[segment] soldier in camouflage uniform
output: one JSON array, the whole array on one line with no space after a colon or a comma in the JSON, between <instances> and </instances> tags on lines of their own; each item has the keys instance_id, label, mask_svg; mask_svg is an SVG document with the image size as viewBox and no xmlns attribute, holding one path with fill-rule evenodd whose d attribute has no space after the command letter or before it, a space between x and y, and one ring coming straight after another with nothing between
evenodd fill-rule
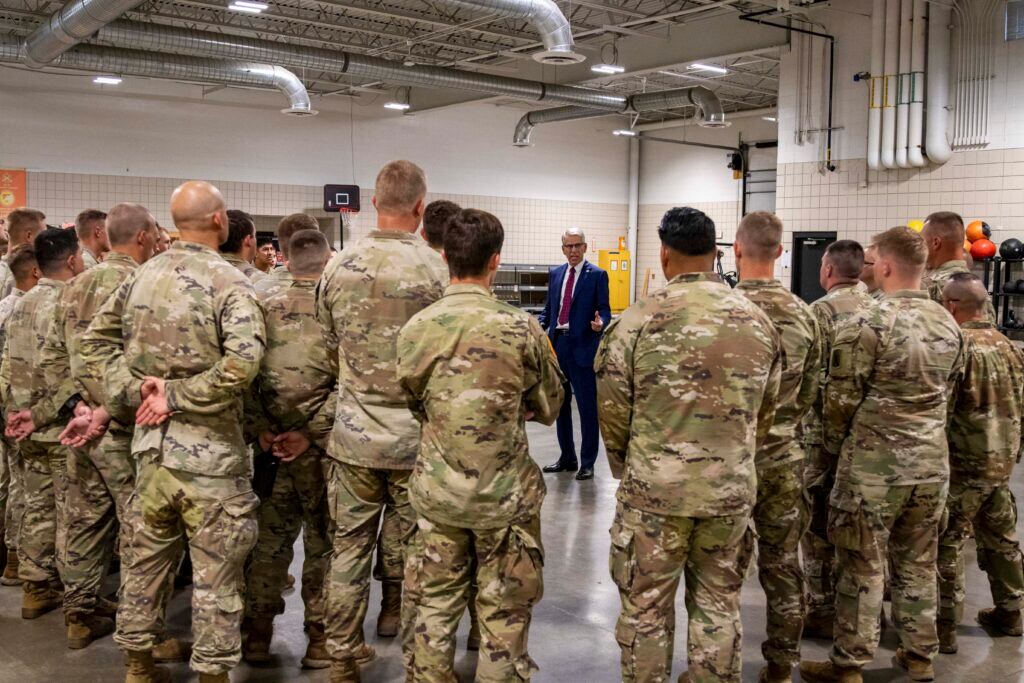
<instances>
[{"instance_id":1,"label":"soldier in camouflage uniform","mask_svg":"<svg viewBox=\"0 0 1024 683\"><path fill-rule=\"evenodd\" d=\"M960 214L944 211L930 214L926 219L921 234L928 248L927 270L922 280L922 288L926 290L933 301L943 305L943 290L950 277L956 273L970 273L963 246L966 238L964 224ZM988 302L985 308L990 320L995 321L995 312L992 303Z\"/></svg>"},{"instance_id":2,"label":"soldier in camouflage uniform","mask_svg":"<svg viewBox=\"0 0 1024 683\"><path fill-rule=\"evenodd\" d=\"M4 513L3 525L4 533L2 541L7 550L6 565L0 580L0 585L20 586L17 542L24 505L23 482L23 470L17 444L13 439L0 434L0 468L7 472L7 484L1 494L5 503L0 506ZM24 294L35 286L41 277L32 246L23 246L4 256L15 278L15 286L10 294L0 302L0 359L6 346L8 323L16 305ZM0 400L7 395L6 389L0 387Z\"/></svg>"},{"instance_id":3,"label":"soldier in camouflage uniform","mask_svg":"<svg viewBox=\"0 0 1024 683\"><path fill-rule=\"evenodd\" d=\"M531 419L551 426L563 403L562 376L553 350L538 322L531 316L496 299L489 289L497 271L504 232L498 219L484 211L462 210L449 222L443 243L452 281L442 299L411 318L398 338L398 377L421 427L420 450L409 484L409 498L419 517L407 564L405 589L408 603L414 606L409 627L416 634L407 679L427 683L454 683L455 632L467 604L473 579L481 588L476 596L482 638L475 679L483 683L528 681L537 668L526 649L532 609L543 593L540 511L546 489L540 470L529 454L524 422Z\"/></svg>"},{"instance_id":4,"label":"soldier in camouflage uniform","mask_svg":"<svg viewBox=\"0 0 1024 683\"><path fill-rule=\"evenodd\" d=\"M962 336L952 317L919 289L927 253L923 238L909 228L895 227L877 238L876 277L888 296L875 307L848 318L837 331L830 352L823 415L825 448L839 457L836 481L830 500L829 540L836 546L836 615L834 644L828 662L803 662L800 670L804 681L861 681L860 668L872 660L879 640L879 615L883 598L884 568L887 557L892 565L892 619L902 642L893 663L907 670L912 680L933 680L932 659L936 652L936 554L938 533L949 481L948 449L945 436L947 408L953 385L963 371Z\"/></svg>"},{"instance_id":5,"label":"soldier in camouflage uniform","mask_svg":"<svg viewBox=\"0 0 1024 683\"><path fill-rule=\"evenodd\" d=\"M0 259L0 300L7 297L12 292L15 283L13 274L9 264L10 257L17 248L24 246L32 246L36 235L46 227L44 214L40 211L28 208L19 208L7 215L7 226L9 241L7 255Z\"/></svg>"},{"instance_id":6,"label":"soldier in camouflage uniform","mask_svg":"<svg viewBox=\"0 0 1024 683\"><path fill-rule=\"evenodd\" d=\"M166 681L169 673L154 666L151 650L162 631L160 594L180 555L183 543L188 542L194 570L192 625L196 637L190 665L204 683L227 683L229 671L240 661L239 626L242 614L243 562L256 541L258 500L250 486L251 463L242 432L242 397L257 373L264 350L264 320L250 281L215 252L227 235L228 221L221 193L209 183L191 181L179 186L171 196L171 214L182 237L167 252L136 269L99 311L82 340L82 353L91 373L104 377L108 408L117 420L137 415L132 448L139 465L131 516L137 523L132 532L131 557L118 614L115 640L129 655L128 683Z\"/></svg>"},{"instance_id":7,"label":"soldier in camouflage uniform","mask_svg":"<svg viewBox=\"0 0 1024 683\"><path fill-rule=\"evenodd\" d=\"M335 402L328 402L305 431L313 441L329 437L327 452L330 457L328 493L335 530L327 598L328 649L332 659L332 683L346 683L360 680L356 659L367 655L362 628L367 608L373 549L384 505L392 506L401 518L400 535L404 547L414 529L415 516L408 499L408 479L416 458L420 428L408 407L396 375L396 341L399 330L415 314L441 297L449 279L442 258L416 235L423 213L426 184L422 170L407 160L387 164L378 175L374 199L378 214L378 228L330 261L319 285L317 310L330 352L339 356L338 391ZM403 633L403 644L411 645L411 633Z\"/></svg>"},{"instance_id":8,"label":"soldier in camouflage uniform","mask_svg":"<svg viewBox=\"0 0 1024 683\"><path fill-rule=\"evenodd\" d=\"M837 329L847 318L874 307L874 299L857 286L858 276L864 269L865 253L860 244L851 240L840 240L829 245L823 257L819 275L820 284L827 294L813 303L811 309L818 323L822 362L819 383L812 410L806 415L802 430L806 456L804 479L811 503L810 526L801 543L807 579L807 599L808 609L804 629L804 636L832 639L835 614L835 580L834 573L835 549L828 540L827 525L829 511L828 500L835 478L838 455L828 453L823 446L821 421L822 399L820 388L826 381L829 350L834 342Z\"/></svg>"},{"instance_id":9,"label":"soldier in camouflage uniform","mask_svg":"<svg viewBox=\"0 0 1024 683\"><path fill-rule=\"evenodd\" d=\"M615 633L621 649L622 680L628 683L659 683L668 679L672 666L676 590L683 575L689 624L687 641L689 668L680 681L739 681L741 671L740 558L752 552L753 533L747 528L757 496L755 452L766 441L774 418L781 373L781 341L769 318L754 304L711 273L716 252L714 222L697 210L678 207L667 212L660 225L661 260L668 286L629 307L604 335L595 363L601 428L613 476L621 479L611 538L610 570L623 602Z\"/></svg>"},{"instance_id":10,"label":"soldier in camouflage uniform","mask_svg":"<svg viewBox=\"0 0 1024 683\"><path fill-rule=\"evenodd\" d=\"M300 230L319 230L319 226L315 218L303 213L295 213L284 217L279 223L276 230L282 253L287 263L289 255L289 242L293 235ZM278 267L272 269L266 276L254 282L257 294L261 299L269 296L284 288L290 287L293 277L287 268Z\"/></svg>"},{"instance_id":11,"label":"soldier in camouflage uniform","mask_svg":"<svg viewBox=\"0 0 1024 683\"><path fill-rule=\"evenodd\" d=\"M777 216L767 212L751 212L742 219L737 230L734 247L739 275L737 290L758 306L769 317L780 337L784 351L776 415L767 439L757 451L755 462L758 491L752 518L758 535L758 560L759 578L767 599L767 639L761 646L767 665L759 675L762 683L789 682L792 666L800 660L800 640L806 608L804 575L799 558L800 539L806 531L809 512L803 482L804 452L797 440L797 431L818 391L821 362L818 326L809 307L774 278L776 260L782 254L783 225Z\"/></svg>"},{"instance_id":12,"label":"soldier in camouflage uniform","mask_svg":"<svg viewBox=\"0 0 1024 683\"><path fill-rule=\"evenodd\" d=\"M939 542L938 565L940 598L938 628L941 653L957 652L956 627L962 616L965 593L964 546L970 535L976 538L978 563L987 574L995 607L981 610L977 621L997 632L1018 637L1022 635L1021 607L1024 602L1024 566L1016 532L1017 508L1008 482L1021 445L1021 418L1024 405L1024 360L1019 350L986 318L985 303L990 300L982 282L971 273L951 275L944 290L946 306L961 327L964 337L965 373L955 392L949 427L951 477L947 508L948 521Z\"/></svg>"},{"instance_id":13,"label":"soldier in camouflage uniform","mask_svg":"<svg viewBox=\"0 0 1024 683\"><path fill-rule=\"evenodd\" d=\"M83 264L87 270L99 264L107 253L112 249L106 226L107 213L96 209L86 209L78 214L75 221L75 231L82 248Z\"/></svg>"},{"instance_id":14,"label":"soldier in camouflage uniform","mask_svg":"<svg viewBox=\"0 0 1024 683\"><path fill-rule=\"evenodd\" d=\"M876 256L875 245L871 244L863 250L863 265L859 279L861 284L863 284L867 292L874 300L879 301L883 299L885 295L884 291L880 288L875 280L874 271L874 263Z\"/></svg>"},{"instance_id":15,"label":"soldier in camouflage uniform","mask_svg":"<svg viewBox=\"0 0 1024 683\"><path fill-rule=\"evenodd\" d=\"M271 494L262 502L258 512L259 536L247 570L247 617L251 622L242 655L248 663L269 662L274 617L285 611L282 594L297 537L302 531L304 553L302 591L309 645L302 665L313 668L329 667L324 626L323 585L330 557L331 543L322 451L314 444L305 453L278 466ZM315 286L331 254L325 236L318 230L300 230L290 239L288 269L292 276L291 284L259 297L266 319L267 348L253 392L256 397L255 429L260 450L268 451L279 435L303 428L334 391L337 356L329 356L322 342L322 332L315 315Z\"/></svg>"},{"instance_id":16,"label":"soldier in camouflage uniform","mask_svg":"<svg viewBox=\"0 0 1024 683\"><path fill-rule=\"evenodd\" d=\"M50 585L59 578L67 584L66 566L67 508L66 504L68 451L58 440L63 426L35 408L50 390L41 360L41 351L50 332L50 323L66 282L84 270L81 258L81 249L74 232L49 227L37 235L33 245L37 263L43 277L17 304L8 324L8 334L0 375L6 394L3 398L6 415L6 436L18 439L23 471L24 505L18 545L20 559L19 576L23 583L22 619L34 619L61 605L61 594Z\"/></svg>"},{"instance_id":17,"label":"soldier in camouflage uniform","mask_svg":"<svg viewBox=\"0 0 1024 683\"><path fill-rule=\"evenodd\" d=\"M47 393L32 407L33 417L43 423L57 423L66 406L73 407L76 417L60 437L63 444L72 447L68 465L67 513L68 521L64 604L69 648L85 648L92 640L112 632L116 605L101 598L100 591L112 557L118 524L129 527L124 511L134 484L134 472L127 458L109 459L114 452L96 440L107 431L112 416L103 406L102 377L90 376L83 366L80 340L98 309L136 267L151 257L156 239L156 222L146 208L135 204L119 204L112 209L102 233L109 239L113 248L102 263L72 279L62 292L39 358ZM129 536L124 536L124 548L130 549Z\"/></svg>"},{"instance_id":18,"label":"soldier in camouflage uniform","mask_svg":"<svg viewBox=\"0 0 1024 683\"><path fill-rule=\"evenodd\" d=\"M228 210L229 230L227 240L218 247L223 259L240 270L251 282L256 283L266 278L266 274L256 268L252 263L256 253L256 229L252 217L246 212L239 210Z\"/></svg>"}]
</instances>

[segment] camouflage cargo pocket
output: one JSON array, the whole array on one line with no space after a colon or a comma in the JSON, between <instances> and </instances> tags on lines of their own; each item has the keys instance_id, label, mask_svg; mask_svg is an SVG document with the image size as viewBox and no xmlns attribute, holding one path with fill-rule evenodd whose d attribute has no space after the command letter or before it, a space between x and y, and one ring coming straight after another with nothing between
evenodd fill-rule
<instances>
[{"instance_id":1,"label":"camouflage cargo pocket","mask_svg":"<svg viewBox=\"0 0 1024 683\"><path fill-rule=\"evenodd\" d=\"M634 537L634 531L625 527L621 520L617 518L613 524L610 532L611 538L611 546L609 563L611 576L617 587L623 591L628 591L631 587L635 577L637 565Z\"/></svg>"},{"instance_id":2,"label":"camouflage cargo pocket","mask_svg":"<svg viewBox=\"0 0 1024 683\"><path fill-rule=\"evenodd\" d=\"M861 587L845 572L840 571L837 576L836 585L836 624L843 633L857 633L865 636L874 632L879 626L879 611L871 608L865 594L861 592Z\"/></svg>"},{"instance_id":3,"label":"camouflage cargo pocket","mask_svg":"<svg viewBox=\"0 0 1024 683\"><path fill-rule=\"evenodd\" d=\"M507 553L502 573L504 591L502 598L503 605L531 608L543 597L543 552L539 542L526 530L513 525L508 532L507 545Z\"/></svg>"},{"instance_id":4,"label":"camouflage cargo pocket","mask_svg":"<svg viewBox=\"0 0 1024 683\"><path fill-rule=\"evenodd\" d=\"M251 490L220 501L220 507L226 515L222 523L227 528L223 556L228 561L243 561L255 545L258 533L258 524L255 513L260 503L259 498Z\"/></svg>"},{"instance_id":5,"label":"camouflage cargo pocket","mask_svg":"<svg viewBox=\"0 0 1024 683\"><path fill-rule=\"evenodd\" d=\"M866 528L867 524L860 494L843 490L837 488L833 490L829 500L830 506L828 528L828 539L835 547L856 551L862 551L871 538Z\"/></svg>"}]
</instances>

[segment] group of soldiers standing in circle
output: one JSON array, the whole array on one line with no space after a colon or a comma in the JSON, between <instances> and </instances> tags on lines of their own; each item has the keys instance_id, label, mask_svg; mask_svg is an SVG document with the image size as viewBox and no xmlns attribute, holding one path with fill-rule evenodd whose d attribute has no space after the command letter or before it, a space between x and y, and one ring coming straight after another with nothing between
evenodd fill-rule
<instances>
[{"instance_id":1,"label":"group of soldiers standing in circle","mask_svg":"<svg viewBox=\"0 0 1024 683\"><path fill-rule=\"evenodd\" d=\"M287 266L266 275L255 269L256 229L246 213L228 210L215 186L190 180L173 191L170 209L181 239L155 258L158 226L144 206L119 203L105 218L106 257L99 261L88 233L44 227L42 214L23 209L10 220L11 251L0 266L0 281L12 294L0 302L0 398L4 414L8 556L4 581L23 585L22 618L33 619L62 606L72 649L109 634L127 655L126 683L167 682L166 662L188 658L203 683L224 683L241 658L255 665L268 661L294 543L303 534L304 667L329 668L331 683L359 683L361 666L376 656L362 634L373 574L385 583L378 635L400 637L407 682L454 683L455 630L468 607L473 624L468 647L479 650L476 681L528 681L537 668L526 647L532 609L543 593L540 513L546 486L528 451L525 422L553 423L562 405L565 379L539 321L492 296L505 231L494 215L441 201L426 206L426 178L414 163L396 160L383 167L374 186L378 228L334 257L314 218L295 213L277 228ZM687 668L678 681L739 681L741 672L740 590L755 556L768 614L761 682L790 681L804 635L833 638L829 661L800 663L803 681L859 682L878 645L884 592L892 590L892 624L901 638L895 661L914 680L932 680L935 652L954 652L964 597L963 545L973 533L996 605L977 616L991 630L1020 637L1024 579L1009 477L1020 449L1024 370L1021 352L995 329L986 289L962 261L963 223L954 213L933 213L920 234L901 226L880 233L867 248L846 239L829 246L820 273L827 296L808 306L773 278L784 231L776 215L756 211L740 221L734 246L740 282L734 290L714 274L716 226L699 210L678 207L666 213L658 229L666 287L632 305L605 330L595 365L601 430L618 488L609 566L623 605L615 628L623 682L657 683L672 676L676 591L683 580L688 619ZM192 645L170 636L163 617L186 545L193 566ZM117 602L100 592L117 546L122 575Z\"/></svg>"}]
</instances>

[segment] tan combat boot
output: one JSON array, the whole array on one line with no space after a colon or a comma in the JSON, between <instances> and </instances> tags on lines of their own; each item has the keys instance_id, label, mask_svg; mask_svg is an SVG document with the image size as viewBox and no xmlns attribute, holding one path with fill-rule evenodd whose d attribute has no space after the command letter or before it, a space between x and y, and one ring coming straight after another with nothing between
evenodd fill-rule
<instances>
[{"instance_id":1,"label":"tan combat boot","mask_svg":"<svg viewBox=\"0 0 1024 683\"><path fill-rule=\"evenodd\" d=\"M935 676L932 663L929 659L923 658L900 647L899 646L892 661L894 665L907 671L908 677L913 681L933 681Z\"/></svg>"},{"instance_id":2,"label":"tan combat boot","mask_svg":"<svg viewBox=\"0 0 1024 683\"><path fill-rule=\"evenodd\" d=\"M979 611L977 618L979 624L998 631L1005 635L1019 637L1024 635L1024 626L1020 610L1007 610L997 607L993 608L987 608Z\"/></svg>"},{"instance_id":3,"label":"tan combat boot","mask_svg":"<svg viewBox=\"0 0 1024 683\"><path fill-rule=\"evenodd\" d=\"M939 652L946 654L955 654L958 650L956 629L957 625L950 621L941 620L937 622L937 631L939 643Z\"/></svg>"},{"instance_id":4,"label":"tan combat boot","mask_svg":"<svg viewBox=\"0 0 1024 683\"><path fill-rule=\"evenodd\" d=\"M48 581L40 582L24 582L23 587L23 596L22 619L35 619L61 606L63 598L62 593L51 588Z\"/></svg>"},{"instance_id":5,"label":"tan combat boot","mask_svg":"<svg viewBox=\"0 0 1024 683\"><path fill-rule=\"evenodd\" d=\"M324 669L331 667L331 660L327 650L326 643L327 641L323 625L320 623L310 623L307 628L308 640L307 649L301 663L304 668L317 669Z\"/></svg>"},{"instance_id":6,"label":"tan combat boot","mask_svg":"<svg viewBox=\"0 0 1024 683\"><path fill-rule=\"evenodd\" d=\"M199 683L230 683L230 680L228 672L221 672L216 674L204 673L199 673Z\"/></svg>"},{"instance_id":7,"label":"tan combat boot","mask_svg":"<svg viewBox=\"0 0 1024 683\"><path fill-rule=\"evenodd\" d=\"M128 663L128 671L124 683L170 683L170 673L166 668L155 666L151 651L127 651Z\"/></svg>"},{"instance_id":8,"label":"tan combat boot","mask_svg":"<svg viewBox=\"0 0 1024 683\"><path fill-rule=\"evenodd\" d=\"M384 581L382 585L382 592L381 609L377 623L376 632L379 637L394 637L398 635L400 625L402 590L402 582L392 581Z\"/></svg>"},{"instance_id":9,"label":"tan combat boot","mask_svg":"<svg viewBox=\"0 0 1024 683\"><path fill-rule=\"evenodd\" d=\"M830 661L809 661L801 662L799 668L802 680L806 683L862 683L863 678L859 667L840 667Z\"/></svg>"},{"instance_id":10,"label":"tan combat boot","mask_svg":"<svg viewBox=\"0 0 1024 683\"><path fill-rule=\"evenodd\" d=\"M242 656L247 663L254 664L262 664L271 661L270 647L273 636L273 617L255 617L251 620L248 634L243 643Z\"/></svg>"},{"instance_id":11,"label":"tan combat boot","mask_svg":"<svg viewBox=\"0 0 1024 683\"><path fill-rule=\"evenodd\" d=\"M67 622L67 645L69 649L83 649L95 640L112 633L114 629L114 623L111 619L93 614L79 614L68 615Z\"/></svg>"},{"instance_id":12,"label":"tan combat boot","mask_svg":"<svg viewBox=\"0 0 1024 683\"><path fill-rule=\"evenodd\" d=\"M183 662L188 661L191 655L192 645L190 641L182 640L176 637L168 637L153 647L152 652L153 658L155 662L160 663Z\"/></svg>"},{"instance_id":13,"label":"tan combat boot","mask_svg":"<svg viewBox=\"0 0 1024 683\"><path fill-rule=\"evenodd\" d=\"M761 670L758 680L759 683L792 683L791 675L792 667L788 664L783 664L776 662L767 662L765 667Z\"/></svg>"},{"instance_id":14,"label":"tan combat boot","mask_svg":"<svg viewBox=\"0 0 1024 683\"><path fill-rule=\"evenodd\" d=\"M331 664L329 683L361 683L359 665L354 659L347 659L345 660L334 660Z\"/></svg>"},{"instance_id":15,"label":"tan combat boot","mask_svg":"<svg viewBox=\"0 0 1024 683\"><path fill-rule=\"evenodd\" d=\"M0 577L0 585L11 586L17 586L23 584L18 575L20 562L16 549L9 549L7 557L6 564L2 577Z\"/></svg>"}]
</instances>

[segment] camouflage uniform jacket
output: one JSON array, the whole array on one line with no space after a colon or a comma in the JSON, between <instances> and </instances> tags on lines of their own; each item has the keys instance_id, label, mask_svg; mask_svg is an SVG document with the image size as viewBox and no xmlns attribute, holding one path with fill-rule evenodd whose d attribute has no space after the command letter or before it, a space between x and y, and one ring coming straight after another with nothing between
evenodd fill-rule
<instances>
[{"instance_id":1,"label":"camouflage uniform jacket","mask_svg":"<svg viewBox=\"0 0 1024 683\"><path fill-rule=\"evenodd\" d=\"M550 425L558 415L564 396L562 385L564 380L548 338L534 317L498 300L485 288L475 285L449 285L442 299L415 315L398 335L398 376L411 409L421 426L418 456L410 482L410 501L416 511L429 519L450 526L480 529L505 527L538 516L546 490L539 467L530 457L525 429L526 413L531 411L538 422Z\"/></svg>"},{"instance_id":2,"label":"camouflage uniform jacket","mask_svg":"<svg viewBox=\"0 0 1024 683\"><path fill-rule=\"evenodd\" d=\"M179 239L166 252L137 268L99 311L82 340L83 360L90 374L104 377L106 395L114 415L136 409L141 400L140 389L145 376L165 378L168 407L175 412L159 427L135 427L132 452L158 451L163 467L207 476L245 475L251 469L242 434L241 419L242 396L258 372L265 346L264 321L250 281L209 247Z\"/></svg>"},{"instance_id":3,"label":"camouflage uniform jacket","mask_svg":"<svg viewBox=\"0 0 1024 683\"><path fill-rule=\"evenodd\" d=\"M0 259L0 300L10 295L15 286L15 281L13 273L10 268L7 254ZM9 251L10 254L10 246Z\"/></svg>"},{"instance_id":4,"label":"camouflage uniform jacket","mask_svg":"<svg viewBox=\"0 0 1024 683\"><path fill-rule=\"evenodd\" d=\"M32 408L47 395L50 389L41 364L42 350L46 344L52 320L61 295L66 286L65 282L43 277L35 287L23 296L14 310L8 323L8 334L0 374L10 393L3 400L8 413ZM64 426L38 420L30 440L50 443L57 442Z\"/></svg>"},{"instance_id":5,"label":"camouflage uniform jacket","mask_svg":"<svg viewBox=\"0 0 1024 683\"><path fill-rule=\"evenodd\" d=\"M964 340L965 371L956 388L949 427L951 480L969 485L976 484L986 486L1007 484L1021 444L1021 420L1024 403L1024 360L1018 348L989 322L967 322L962 325Z\"/></svg>"},{"instance_id":6,"label":"camouflage uniform jacket","mask_svg":"<svg viewBox=\"0 0 1024 683\"><path fill-rule=\"evenodd\" d=\"M286 268L276 268L268 274L257 271L261 273L262 277L254 278L253 283L257 296L261 301L270 296L276 294L279 290L288 286L292 283L293 279L290 271Z\"/></svg>"},{"instance_id":7,"label":"camouflage uniform jacket","mask_svg":"<svg viewBox=\"0 0 1024 683\"><path fill-rule=\"evenodd\" d=\"M83 247L82 252L82 258L84 266L87 270L97 266L100 262L92 252L87 248Z\"/></svg>"},{"instance_id":8,"label":"camouflage uniform jacket","mask_svg":"<svg viewBox=\"0 0 1024 683\"><path fill-rule=\"evenodd\" d=\"M863 289L854 284L841 284L834 287L824 296L811 304L811 309L817 321L821 346L819 386L814 399L812 409L806 414L803 425L803 442L807 445L819 445L823 444L821 417L823 396L822 391L827 375L830 347L835 338L837 326L850 317L862 311L870 309L876 305L876 300Z\"/></svg>"},{"instance_id":9,"label":"camouflage uniform jacket","mask_svg":"<svg viewBox=\"0 0 1024 683\"><path fill-rule=\"evenodd\" d=\"M756 500L755 452L766 440L775 415L782 365L781 339L767 316L754 304L710 273L690 273L673 278L666 287L635 303L610 325L602 340L596 359L599 418L613 476L622 478L617 495L620 503L656 514L691 517L710 517L749 514Z\"/></svg>"},{"instance_id":10,"label":"camouflage uniform jacket","mask_svg":"<svg viewBox=\"0 0 1024 683\"><path fill-rule=\"evenodd\" d=\"M870 295L873 300L877 302L884 300L885 296L885 292L880 288L870 292Z\"/></svg>"},{"instance_id":11,"label":"camouflage uniform jacket","mask_svg":"<svg viewBox=\"0 0 1024 683\"><path fill-rule=\"evenodd\" d=\"M267 294L257 294L264 311L266 326L266 351L261 362L260 371L253 388L264 424L257 427L257 431L269 430L279 433L304 427L311 416L320 410L334 390L336 373L336 355L328 353L323 341L321 328L315 314L315 281L293 280L286 286L276 286Z\"/></svg>"},{"instance_id":12,"label":"camouflage uniform jacket","mask_svg":"<svg viewBox=\"0 0 1024 683\"><path fill-rule=\"evenodd\" d=\"M397 377L396 344L399 330L416 314L441 297L448 282L447 273L441 278L442 258L417 235L405 232L375 230L330 261L318 287L317 314L322 326L329 352L338 356L338 393L333 417L323 409L308 426L308 435L318 442L331 432L326 452L333 458L359 467L406 470L413 468L419 442L419 425L410 411Z\"/></svg>"},{"instance_id":13,"label":"camouflage uniform jacket","mask_svg":"<svg viewBox=\"0 0 1024 683\"><path fill-rule=\"evenodd\" d=\"M736 288L760 308L772 322L780 337L783 351L781 377L775 418L767 439L757 452L756 467L760 470L804 459L804 451L795 444L798 429L818 392L821 363L821 343L818 326L810 307L776 280L741 280Z\"/></svg>"},{"instance_id":14,"label":"camouflage uniform jacket","mask_svg":"<svg viewBox=\"0 0 1024 683\"><path fill-rule=\"evenodd\" d=\"M10 294L0 301L0 352L1 354L6 342L8 323L15 308L20 299L24 296L25 292L15 287Z\"/></svg>"},{"instance_id":15,"label":"camouflage uniform jacket","mask_svg":"<svg viewBox=\"0 0 1024 683\"><path fill-rule=\"evenodd\" d=\"M922 289L928 290L929 298L943 306L943 290L952 275L971 272L965 260L951 260L927 272L922 280ZM995 310L989 298L986 309L991 320L995 321Z\"/></svg>"},{"instance_id":16,"label":"camouflage uniform jacket","mask_svg":"<svg viewBox=\"0 0 1024 683\"><path fill-rule=\"evenodd\" d=\"M113 251L108 253L104 261L80 274L67 283L55 308L50 331L47 335L40 360L48 392L32 409L34 422L39 425L55 421L61 408L74 394L79 394L92 406L104 404L103 377L90 374L82 361L81 340L94 316L100 308L138 265L130 256Z\"/></svg>"},{"instance_id":17,"label":"camouflage uniform jacket","mask_svg":"<svg viewBox=\"0 0 1024 683\"><path fill-rule=\"evenodd\" d=\"M234 254L224 253L220 253L222 258L242 272L250 281L254 283L269 277L250 263Z\"/></svg>"},{"instance_id":18,"label":"camouflage uniform jacket","mask_svg":"<svg viewBox=\"0 0 1024 683\"><path fill-rule=\"evenodd\" d=\"M830 351L828 376L824 391L824 445L829 452L840 454L836 480L865 485L909 485L949 481L949 468L946 436L947 410L953 387L963 371L963 342L960 330L948 312L929 299L925 291L899 291L890 294L883 302L846 320L840 326Z\"/></svg>"}]
</instances>

